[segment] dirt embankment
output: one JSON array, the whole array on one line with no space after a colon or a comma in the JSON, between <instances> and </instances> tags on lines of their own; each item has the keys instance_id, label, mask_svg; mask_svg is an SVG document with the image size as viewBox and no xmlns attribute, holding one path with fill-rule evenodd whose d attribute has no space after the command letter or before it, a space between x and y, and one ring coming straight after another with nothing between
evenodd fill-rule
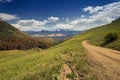
<instances>
[{"instance_id":1,"label":"dirt embankment","mask_svg":"<svg viewBox=\"0 0 120 80\"><path fill-rule=\"evenodd\" d=\"M72 70L68 64L64 64L61 69L60 71L60 75L58 76L58 80L71 80L67 78L66 75L72 73Z\"/></svg>"},{"instance_id":2,"label":"dirt embankment","mask_svg":"<svg viewBox=\"0 0 120 80\"><path fill-rule=\"evenodd\" d=\"M88 43L88 41L83 41L82 44L88 52L90 57L90 65L92 69L97 75L97 76L99 79L100 80L120 80L120 52L118 51L109 49L96 46L94 46Z\"/></svg>"},{"instance_id":3,"label":"dirt embankment","mask_svg":"<svg viewBox=\"0 0 120 80\"><path fill-rule=\"evenodd\" d=\"M80 76L79 75L75 69L74 67L69 64L64 64L61 69L60 72L59 77L58 75L58 80L80 80ZM68 79L67 75L70 74L72 74L70 79L70 76ZM73 73L74 75L72 79L72 77Z\"/></svg>"}]
</instances>

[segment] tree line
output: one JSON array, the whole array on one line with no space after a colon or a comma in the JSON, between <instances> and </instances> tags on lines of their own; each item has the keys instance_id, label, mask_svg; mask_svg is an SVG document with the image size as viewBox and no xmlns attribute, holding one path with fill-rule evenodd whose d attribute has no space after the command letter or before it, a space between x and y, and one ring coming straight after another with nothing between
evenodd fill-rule
<instances>
[{"instance_id":1,"label":"tree line","mask_svg":"<svg viewBox=\"0 0 120 80\"><path fill-rule=\"evenodd\" d=\"M17 38L16 37L12 38L7 37L4 37L0 38L0 50L13 50L17 49L20 50L24 50L33 48L37 48L35 47L45 49L50 47L55 44L54 43L55 41L53 39L49 38L41 38L33 37L35 38L31 37Z\"/></svg>"}]
</instances>

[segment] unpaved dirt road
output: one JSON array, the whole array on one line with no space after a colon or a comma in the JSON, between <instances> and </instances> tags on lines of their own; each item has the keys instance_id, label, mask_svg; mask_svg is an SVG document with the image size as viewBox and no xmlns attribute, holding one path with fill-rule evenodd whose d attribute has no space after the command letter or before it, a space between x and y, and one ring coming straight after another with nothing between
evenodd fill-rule
<instances>
[{"instance_id":1,"label":"unpaved dirt road","mask_svg":"<svg viewBox=\"0 0 120 80\"><path fill-rule=\"evenodd\" d=\"M118 51L113 50L105 48L94 46L88 43L88 41L83 41L82 44L83 45L85 49L87 49L88 52L90 57L90 65L93 70L96 74L99 80L120 80L120 52Z\"/></svg>"}]
</instances>

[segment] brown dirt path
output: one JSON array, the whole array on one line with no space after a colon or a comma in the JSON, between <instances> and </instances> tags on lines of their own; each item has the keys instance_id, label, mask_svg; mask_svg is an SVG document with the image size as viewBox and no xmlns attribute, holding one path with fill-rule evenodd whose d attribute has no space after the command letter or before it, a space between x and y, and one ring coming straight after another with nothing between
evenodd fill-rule
<instances>
[{"instance_id":1,"label":"brown dirt path","mask_svg":"<svg viewBox=\"0 0 120 80\"><path fill-rule=\"evenodd\" d=\"M109 49L96 46L89 44L88 41L83 41L82 44L88 52L90 57L90 65L93 70L96 74L99 80L120 80L120 52L118 51L113 50Z\"/></svg>"}]
</instances>

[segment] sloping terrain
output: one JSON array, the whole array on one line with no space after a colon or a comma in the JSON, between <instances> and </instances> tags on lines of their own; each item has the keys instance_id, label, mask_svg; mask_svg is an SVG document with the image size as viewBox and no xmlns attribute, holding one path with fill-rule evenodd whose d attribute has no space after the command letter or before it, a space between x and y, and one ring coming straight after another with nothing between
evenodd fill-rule
<instances>
[{"instance_id":1,"label":"sloping terrain","mask_svg":"<svg viewBox=\"0 0 120 80\"><path fill-rule=\"evenodd\" d=\"M20 31L11 25L6 22L2 20L0 20L0 38L9 37L9 38L12 37L23 37L28 36L28 35Z\"/></svg>"},{"instance_id":2,"label":"sloping terrain","mask_svg":"<svg viewBox=\"0 0 120 80\"><path fill-rule=\"evenodd\" d=\"M15 50L13 49L24 50L29 49L37 47L45 49L43 48L47 48L53 45L54 44L54 40L50 38L45 38L47 39L43 38L45 39L34 38L19 30L14 27L8 23L2 20L0 20L0 50Z\"/></svg>"},{"instance_id":3,"label":"sloping terrain","mask_svg":"<svg viewBox=\"0 0 120 80\"><path fill-rule=\"evenodd\" d=\"M99 45L99 46L104 43L104 37L108 34L112 32L117 33L118 35L118 39L111 42L104 46L104 47L108 47L114 49L120 50L120 26L120 20L118 19L110 24L100 27L92 29L79 35L77 35L70 39L58 45L48 49L40 51L35 49L24 51L15 51L17 50L11 51L0 51L0 79L3 80L57 80L58 76L59 76L62 65L69 63L70 65L74 66L75 71L80 75L78 75L80 79L81 80L98 80L96 74L91 71L90 66L91 61L87 61L89 60L89 56L86 51L86 50L82 45L82 41L87 40L91 43L95 45ZM72 75L69 75L69 78L71 78L75 76L73 72ZM102 69L101 67L100 69Z\"/></svg>"},{"instance_id":4,"label":"sloping terrain","mask_svg":"<svg viewBox=\"0 0 120 80\"><path fill-rule=\"evenodd\" d=\"M40 51L35 49L31 50L23 51L0 51L0 79L3 80L11 80L9 79L18 80L56 80L59 74L59 72L63 64L70 63L72 65L74 65L76 69L79 73L81 77L79 78L85 79L89 79L94 78L91 76L89 76L93 74L88 74L90 70L87 63L87 54L85 53L83 53L83 48L81 44L80 38L79 37L75 37L61 44L54 47L50 48L49 49Z\"/></svg>"},{"instance_id":5,"label":"sloping terrain","mask_svg":"<svg viewBox=\"0 0 120 80\"><path fill-rule=\"evenodd\" d=\"M104 37L108 34L110 33L114 33L117 34L118 38L117 40L111 42L106 45L102 46L104 47L111 48L111 49L120 50L120 18L115 20L111 23L103 26L102 26L89 30L82 35L83 36L85 36L87 40L88 40L93 44L99 46L101 46L105 41Z\"/></svg>"}]
</instances>

